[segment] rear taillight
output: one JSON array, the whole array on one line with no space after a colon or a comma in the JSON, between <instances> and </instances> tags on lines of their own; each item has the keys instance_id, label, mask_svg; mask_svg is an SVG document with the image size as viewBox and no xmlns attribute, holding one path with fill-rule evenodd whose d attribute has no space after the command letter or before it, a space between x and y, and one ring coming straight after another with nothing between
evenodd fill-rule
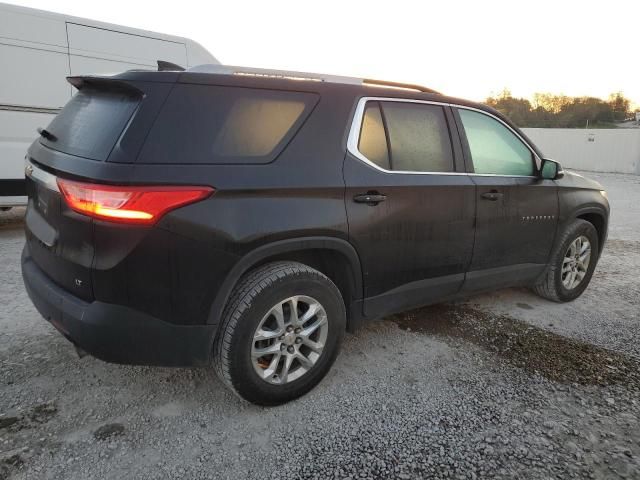
<instances>
[{"instance_id":1,"label":"rear taillight","mask_svg":"<svg viewBox=\"0 0 640 480\"><path fill-rule=\"evenodd\" d=\"M70 208L80 213L96 218L121 223L130 223L150 225L154 223L167 212L174 209L206 198L214 192L214 188L198 186L114 186L79 182L58 178L57 182L65 200Z\"/></svg>"}]
</instances>

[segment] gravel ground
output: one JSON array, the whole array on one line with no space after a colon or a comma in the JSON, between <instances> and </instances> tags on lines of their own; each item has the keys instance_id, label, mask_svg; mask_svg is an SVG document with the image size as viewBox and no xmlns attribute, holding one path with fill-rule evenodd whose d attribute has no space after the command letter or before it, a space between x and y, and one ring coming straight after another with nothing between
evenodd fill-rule
<instances>
[{"instance_id":1,"label":"gravel ground","mask_svg":"<svg viewBox=\"0 0 640 480\"><path fill-rule=\"evenodd\" d=\"M0 479L240 478L244 479L309 478L640 478L640 326L640 177L612 174L588 174L606 185L614 211L609 240L589 290L576 302L561 305L549 303L522 289L504 290L458 303L438 305L380 320L347 337L342 352L329 376L308 396L278 408L261 408L246 404L228 392L210 371L202 370L112 366L92 358L78 359L69 343L40 318L25 294L19 272L19 254L23 241L19 210L0 214L0 468Z\"/></svg>"}]
</instances>

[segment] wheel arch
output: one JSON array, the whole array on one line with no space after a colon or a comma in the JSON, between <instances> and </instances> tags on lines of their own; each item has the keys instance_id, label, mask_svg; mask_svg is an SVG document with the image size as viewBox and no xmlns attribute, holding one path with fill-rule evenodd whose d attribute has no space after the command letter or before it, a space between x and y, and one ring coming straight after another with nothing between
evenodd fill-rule
<instances>
[{"instance_id":1,"label":"wheel arch","mask_svg":"<svg viewBox=\"0 0 640 480\"><path fill-rule=\"evenodd\" d=\"M362 272L360 260L354 247L345 240L329 237L304 237L273 242L259 247L242 257L230 271L214 299L209 315L207 324L217 323L222 317L224 309L234 288L242 276L250 270L270 262L283 260L298 261L318 270L331 279L339 289L343 297L347 311L347 328L350 329L351 309L355 301L362 298L363 290ZM357 318L358 312L354 312Z\"/></svg>"},{"instance_id":2,"label":"wheel arch","mask_svg":"<svg viewBox=\"0 0 640 480\"><path fill-rule=\"evenodd\" d=\"M599 255L602 251L607 237L607 214L598 208L589 208L580 210L574 214L573 219L579 219L587 221L593 225L598 235L598 245Z\"/></svg>"}]
</instances>

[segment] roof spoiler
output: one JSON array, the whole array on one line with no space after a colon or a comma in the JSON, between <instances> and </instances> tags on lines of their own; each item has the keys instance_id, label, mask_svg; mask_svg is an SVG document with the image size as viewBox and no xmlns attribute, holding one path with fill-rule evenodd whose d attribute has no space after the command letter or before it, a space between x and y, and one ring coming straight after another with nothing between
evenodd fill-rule
<instances>
[{"instance_id":1,"label":"roof spoiler","mask_svg":"<svg viewBox=\"0 0 640 480\"><path fill-rule=\"evenodd\" d=\"M185 71L185 68L171 62L161 60L157 60L157 71Z\"/></svg>"},{"instance_id":2,"label":"roof spoiler","mask_svg":"<svg viewBox=\"0 0 640 480\"><path fill-rule=\"evenodd\" d=\"M143 95L142 91L133 85L125 81L108 77L86 76L70 76L66 78L69 83L77 89L80 90L87 87L91 87L102 90L118 91L136 95Z\"/></svg>"}]
</instances>

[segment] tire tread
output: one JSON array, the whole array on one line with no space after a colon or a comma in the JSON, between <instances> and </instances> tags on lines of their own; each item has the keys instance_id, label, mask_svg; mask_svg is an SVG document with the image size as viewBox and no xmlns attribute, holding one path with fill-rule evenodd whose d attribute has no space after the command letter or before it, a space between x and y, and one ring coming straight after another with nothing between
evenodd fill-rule
<instances>
[{"instance_id":1,"label":"tire tread","mask_svg":"<svg viewBox=\"0 0 640 480\"><path fill-rule=\"evenodd\" d=\"M562 302L566 301L561 294L557 286L556 277L558 268L561 268L560 257L564 254L565 246L568 240L575 235L577 231L584 227L595 229L595 227L588 221L580 219L575 219L560 235L553 248L549 264L539 280L532 288L536 294L546 299L556 302ZM595 255L593 261L596 261ZM595 246L597 251L597 244Z\"/></svg>"},{"instance_id":2,"label":"tire tread","mask_svg":"<svg viewBox=\"0 0 640 480\"><path fill-rule=\"evenodd\" d=\"M290 261L278 261L256 268L242 277L232 292L223 314L223 319L216 339L214 343L213 363L216 373L226 386L231 389L234 393L242 398L233 384L230 372L231 339L243 315L251 306L253 301L261 292L270 287L277 281L289 277L294 277L298 275L310 275L317 276L333 285L330 279L320 272L302 263Z\"/></svg>"}]
</instances>

